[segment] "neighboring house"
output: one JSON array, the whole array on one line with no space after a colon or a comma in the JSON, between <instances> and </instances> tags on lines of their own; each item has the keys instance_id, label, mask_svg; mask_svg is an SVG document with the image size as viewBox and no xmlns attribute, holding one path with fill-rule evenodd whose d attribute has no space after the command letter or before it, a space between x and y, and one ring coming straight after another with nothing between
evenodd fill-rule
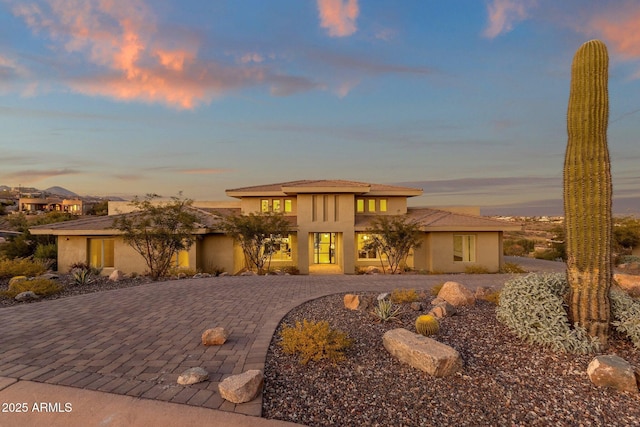
<instances>
[{"instance_id":1,"label":"neighboring house","mask_svg":"<svg viewBox=\"0 0 640 427\"><path fill-rule=\"evenodd\" d=\"M38 198L26 197L20 197L18 204L18 208L19 212L34 213L43 212L64 212L76 215L83 215L96 203L88 203L80 199L63 199L55 197L42 197Z\"/></svg>"},{"instance_id":2,"label":"neighboring house","mask_svg":"<svg viewBox=\"0 0 640 427\"><path fill-rule=\"evenodd\" d=\"M370 236L366 230L377 215L405 215L421 224L423 233L421 247L412 252L407 265L416 270L447 273L464 272L467 266L482 266L494 273L502 267L502 235L505 230L520 230L520 225L496 220L457 211L407 207L407 198L422 195L422 190L414 188L336 180L305 180L227 190L226 195L240 200L235 203L223 205L210 202L194 202L194 208L200 219L199 238L190 251L177 257L176 264L206 272L221 268L234 274L245 267L242 252L229 236L225 236L217 226L221 214L246 214L252 212L281 212L291 220L293 228L272 257L271 267L296 266L302 274L328 272L352 274L359 268L381 265L375 254L363 249ZM145 272L143 259L129 247L112 227L114 209L110 208L110 216L39 226L31 229L32 234L52 234L58 236L58 267L64 272L74 263L84 261L103 268L106 274L114 268L127 272Z\"/></svg>"}]
</instances>

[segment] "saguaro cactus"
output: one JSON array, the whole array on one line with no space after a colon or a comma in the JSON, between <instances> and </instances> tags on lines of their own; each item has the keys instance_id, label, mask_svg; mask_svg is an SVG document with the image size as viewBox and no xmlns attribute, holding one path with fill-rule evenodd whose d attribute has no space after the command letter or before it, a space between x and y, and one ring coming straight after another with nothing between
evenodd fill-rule
<instances>
[{"instance_id":1,"label":"saguaro cactus","mask_svg":"<svg viewBox=\"0 0 640 427\"><path fill-rule=\"evenodd\" d=\"M568 299L570 320L585 328L590 335L599 338L602 345L606 346L609 333L610 312L609 291L612 279L611 260L612 217L611 212L612 189L609 154L607 144L607 131L609 110L608 99L608 54L605 44L597 39L585 43L577 51L573 60L570 93L567 118L568 141L564 166L564 202L567 256L567 277L570 288Z\"/></svg>"}]
</instances>

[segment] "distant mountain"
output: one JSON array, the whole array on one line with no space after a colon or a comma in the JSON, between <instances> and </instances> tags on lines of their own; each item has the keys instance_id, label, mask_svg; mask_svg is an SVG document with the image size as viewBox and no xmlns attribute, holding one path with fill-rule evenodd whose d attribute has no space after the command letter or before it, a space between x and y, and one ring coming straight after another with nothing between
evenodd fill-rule
<instances>
[{"instance_id":1,"label":"distant mountain","mask_svg":"<svg viewBox=\"0 0 640 427\"><path fill-rule=\"evenodd\" d=\"M9 191L11 191L11 187L5 186L6 185L1 185L0 188L0 192Z\"/></svg>"},{"instance_id":2,"label":"distant mountain","mask_svg":"<svg viewBox=\"0 0 640 427\"><path fill-rule=\"evenodd\" d=\"M58 186L54 186L43 190L44 192L60 196L67 197L79 197L77 194L71 191L64 188Z\"/></svg>"}]
</instances>

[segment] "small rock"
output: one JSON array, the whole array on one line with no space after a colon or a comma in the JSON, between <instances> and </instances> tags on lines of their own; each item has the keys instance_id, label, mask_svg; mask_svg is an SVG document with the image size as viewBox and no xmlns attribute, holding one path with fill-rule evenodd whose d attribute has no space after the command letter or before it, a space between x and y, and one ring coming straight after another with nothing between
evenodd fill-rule
<instances>
[{"instance_id":1,"label":"small rock","mask_svg":"<svg viewBox=\"0 0 640 427\"><path fill-rule=\"evenodd\" d=\"M54 273L46 273L37 277L38 279L42 279L55 280L59 279L59 275L58 275Z\"/></svg>"},{"instance_id":2,"label":"small rock","mask_svg":"<svg viewBox=\"0 0 640 427\"><path fill-rule=\"evenodd\" d=\"M217 345L221 345L225 343L229 336L229 332L225 328L221 327L215 327L217 328L208 329L203 332L202 337L202 344L206 346Z\"/></svg>"},{"instance_id":3,"label":"small rock","mask_svg":"<svg viewBox=\"0 0 640 427\"><path fill-rule=\"evenodd\" d=\"M124 277L124 275L120 270L116 269L109 275L109 280L115 282L122 280Z\"/></svg>"},{"instance_id":4,"label":"small rock","mask_svg":"<svg viewBox=\"0 0 640 427\"><path fill-rule=\"evenodd\" d=\"M360 303L360 299L358 295L352 294L346 294L343 299L345 308L347 308L351 310L355 310L358 309Z\"/></svg>"},{"instance_id":5,"label":"small rock","mask_svg":"<svg viewBox=\"0 0 640 427\"><path fill-rule=\"evenodd\" d=\"M195 367L187 370L182 373L177 379L177 383L181 385L189 385L199 383L205 381L210 377L207 371L200 367Z\"/></svg>"},{"instance_id":6,"label":"small rock","mask_svg":"<svg viewBox=\"0 0 640 427\"><path fill-rule=\"evenodd\" d=\"M587 373L593 384L600 387L610 387L622 391L632 392L637 394L639 392L634 369L631 364L624 359L616 355L605 355L601 356L597 356L588 364Z\"/></svg>"},{"instance_id":7,"label":"small rock","mask_svg":"<svg viewBox=\"0 0 640 427\"><path fill-rule=\"evenodd\" d=\"M226 277L231 275L227 272L223 272L219 274L218 277Z\"/></svg>"},{"instance_id":8,"label":"small rock","mask_svg":"<svg viewBox=\"0 0 640 427\"><path fill-rule=\"evenodd\" d=\"M241 374L228 377L221 382L218 387L221 397L233 403L243 403L248 402L256 398L261 391L264 383L264 378L263 373L259 370L250 370Z\"/></svg>"},{"instance_id":9,"label":"small rock","mask_svg":"<svg viewBox=\"0 0 640 427\"><path fill-rule=\"evenodd\" d=\"M26 291L18 294L13 298L17 301L23 302L26 301L39 299L39 296L32 291Z\"/></svg>"},{"instance_id":10,"label":"small rock","mask_svg":"<svg viewBox=\"0 0 640 427\"><path fill-rule=\"evenodd\" d=\"M476 299L482 299L482 300L486 299L486 297L494 292L494 289L490 287L478 287L475 292L475 295L474 293Z\"/></svg>"},{"instance_id":11,"label":"small rock","mask_svg":"<svg viewBox=\"0 0 640 427\"><path fill-rule=\"evenodd\" d=\"M365 270L365 274L371 275L376 274L380 274L381 272L381 271L378 267L372 266L368 266Z\"/></svg>"},{"instance_id":12,"label":"small rock","mask_svg":"<svg viewBox=\"0 0 640 427\"><path fill-rule=\"evenodd\" d=\"M389 293L387 291L386 293L382 293L377 296L377 300L380 301L385 299L389 297Z\"/></svg>"},{"instance_id":13,"label":"small rock","mask_svg":"<svg viewBox=\"0 0 640 427\"><path fill-rule=\"evenodd\" d=\"M443 299L447 302L454 306L475 305L476 299L472 292L461 284L457 282L450 281L445 283L438 294L438 297Z\"/></svg>"},{"instance_id":14,"label":"small rock","mask_svg":"<svg viewBox=\"0 0 640 427\"><path fill-rule=\"evenodd\" d=\"M410 304L410 308L414 311L420 311L424 308L423 307L421 302L413 302Z\"/></svg>"},{"instance_id":15,"label":"small rock","mask_svg":"<svg viewBox=\"0 0 640 427\"><path fill-rule=\"evenodd\" d=\"M258 275L254 272L250 270L248 270L241 273L240 272L240 276L255 276Z\"/></svg>"},{"instance_id":16,"label":"small rock","mask_svg":"<svg viewBox=\"0 0 640 427\"><path fill-rule=\"evenodd\" d=\"M623 290L631 296L634 297L640 296L640 276L636 275L626 274L614 274L614 282Z\"/></svg>"}]
</instances>

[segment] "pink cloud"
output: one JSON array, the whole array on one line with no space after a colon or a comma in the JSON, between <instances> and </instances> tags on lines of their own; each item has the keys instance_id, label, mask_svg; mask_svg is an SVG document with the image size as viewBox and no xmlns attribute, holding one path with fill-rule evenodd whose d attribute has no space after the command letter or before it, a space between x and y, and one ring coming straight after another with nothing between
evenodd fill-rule
<instances>
[{"instance_id":1,"label":"pink cloud","mask_svg":"<svg viewBox=\"0 0 640 427\"><path fill-rule=\"evenodd\" d=\"M232 170L230 169L224 169L205 168L201 169L189 169L181 170L180 172L184 174L216 174L232 172Z\"/></svg>"},{"instance_id":2,"label":"pink cloud","mask_svg":"<svg viewBox=\"0 0 640 427\"><path fill-rule=\"evenodd\" d=\"M355 22L359 14L358 0L317 0L317 2L320 18L320 24L322 28L326 28L330 36L335 37L342 37L349 36L356 32L357 28Z\"/></svg>"},{"instance_id":3,"label":"pink cloud","mask_svg":"<svg viewBox=\"0 0 640 427\"><path fill-rule=\"evenodd\" d=\"M604 39L608 44L610 49L624 59L631 60L640 58L640 4L634 3L628 3L626 7L620 7L609 13L600 13L592 17L588 25L588 33L597 35Z\"/></svg>"},{"instance_id":4,"label":"pink cloud","mask_svg":"<svg viewBox=\"0 0 640 427\"><path fill-rule=\"evenodd\" d=\"M75 0L47 0L46 4L17 2L12 11L23 19L35 33L47 33L67 54L80 55L90 64L98 67L98 72L91 75L70 78L66 82L72 89L83 94L104 96L116 99L160 103L179 109L191 109L202 103L206 103L230 90L261 83L265 78L264 71L254 66L228 67L211 62L205 62L197 60L197 43L164 39L156 27L156 17L142 0L129 0L125 2L110 0L93 1Z\"/></svg>"},{"instance_id":5,"label":"pink cloud","mask_svg":"<svg viewBox=\"0 0 640 427\"><path fill-rule=\"evenodd\" d=\"M534 2L526 0L494 0L487 5L488 17L488 21L487 26L483 32L484 37L492 39L503 33L511 31L515 23L525 20L528 16L528 10Z\"/></svg>"}]
</instances>

